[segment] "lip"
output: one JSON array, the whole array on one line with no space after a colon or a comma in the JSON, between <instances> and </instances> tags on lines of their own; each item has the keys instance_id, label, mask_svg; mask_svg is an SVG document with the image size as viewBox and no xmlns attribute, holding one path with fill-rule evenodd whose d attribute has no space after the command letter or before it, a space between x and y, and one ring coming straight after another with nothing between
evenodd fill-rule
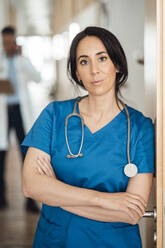
<instances>
[{"instance_id":1,"label":"lip","mask_svg":"<svg viewBox=\"0 0 165 248\"><path fill-rule=\"evenodd\" d=\"M104 80L95 80L97 81L93 81L92 84L98 86L96 85L100 85Z\"/></svg>"}]
</instances>

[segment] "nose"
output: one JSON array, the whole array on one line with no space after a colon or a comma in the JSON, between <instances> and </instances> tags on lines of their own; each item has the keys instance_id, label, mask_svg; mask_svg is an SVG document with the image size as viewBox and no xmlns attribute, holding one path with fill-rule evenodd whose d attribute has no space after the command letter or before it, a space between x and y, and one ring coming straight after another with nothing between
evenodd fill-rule
<instances>
[{"instance_id":1,"label":"nose","mask_svg":"<svg viewBox=\"0 0 165 248\"><path fill-rule=\"evenodd\" d=\"M96 74L99 72L99 68L97 62L95 61L91 61L91 74L95 75Z\"/></svg>"}]
</instances>

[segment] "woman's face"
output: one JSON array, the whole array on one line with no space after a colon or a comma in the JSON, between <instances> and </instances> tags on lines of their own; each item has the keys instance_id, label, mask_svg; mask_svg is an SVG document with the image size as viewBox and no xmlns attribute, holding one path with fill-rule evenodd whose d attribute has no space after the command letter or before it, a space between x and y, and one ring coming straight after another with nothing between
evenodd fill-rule
<instances>
[{"instance_id":1,"label":"woman's face","mask_svg":"<svg viewBox=\"0 0 165 248\"><path fill-rule=\"evenodd\" d=\"M89 93L89 94L98 95L103 95L110 91L111 91L115 92L115 88L116 74L118 71L115 67L110 58L104 45L100 39L94 36L87 36L80 41L77 48L76 60L77 66L77 71L76 73L79 80L82 80L84 86Z\"/></svg>"}]
</instances>

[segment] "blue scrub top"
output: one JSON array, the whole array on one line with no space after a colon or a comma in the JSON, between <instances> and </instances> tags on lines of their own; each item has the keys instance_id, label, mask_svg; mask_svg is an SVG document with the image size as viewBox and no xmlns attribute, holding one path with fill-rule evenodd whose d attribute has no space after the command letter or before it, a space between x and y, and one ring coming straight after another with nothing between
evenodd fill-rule
<instances>
[{"instance_id":1,"label":"blue scrub top","mask_svg":"<svg viewBox=\"0 0 165 248\"><path fill-rule=\"evenodd\" d=\"M110 122L102 128L93 134L91 132L85 124L84 143L82 149L83 157L71 159L67 159L68 151L65 136L65 120L66 116L72 113L76 99L56 102L52 102L43 110L30 131L25 138L22 144L22 148L25 153L29 147L35 147L49 154L51 158L51 163L58 179L70 185L96 190L102 192L125 192L129 179L124 173L124 166L128 163L127 158L127 117L124 109ZM73 214L64 210L59 207L54 207L43 204L38 224L34 241L33 248L97 248L142 248L141 241L138 225L132 225L127 223L113 222L106 222L96 221ZM127 106L130 115L131 125L130 154L131 162L137 165L138 169L138 173L154 173L154 131L151 119L144 117L142 113L132 108ZM72 153L78 153L81 141L81 123L79 118L73 116L68 123L68 137L69 143ZM77 105L78 112L80 111Z\"/></svg>"}]
</instances>

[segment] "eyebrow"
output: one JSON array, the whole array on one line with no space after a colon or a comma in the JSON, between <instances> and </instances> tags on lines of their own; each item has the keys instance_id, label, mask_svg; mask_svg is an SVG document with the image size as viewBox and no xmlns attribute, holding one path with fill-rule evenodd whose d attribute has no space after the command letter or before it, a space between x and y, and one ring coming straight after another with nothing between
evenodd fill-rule
<instances>
[{"instance_id":1,"label":"eyebrow","mask_svg":"<svg viewBox=\"0 0 165 248\"><path fill-rule=\"evenodd\" d=\"M77 61L81 58L88 58L90 56L86 55L82 55L78 57L77 60ZM106 51L102 51L97 53L95 54L97 55L104 54L108 54L107 53Z\"/></svg>"}]
</instances>

